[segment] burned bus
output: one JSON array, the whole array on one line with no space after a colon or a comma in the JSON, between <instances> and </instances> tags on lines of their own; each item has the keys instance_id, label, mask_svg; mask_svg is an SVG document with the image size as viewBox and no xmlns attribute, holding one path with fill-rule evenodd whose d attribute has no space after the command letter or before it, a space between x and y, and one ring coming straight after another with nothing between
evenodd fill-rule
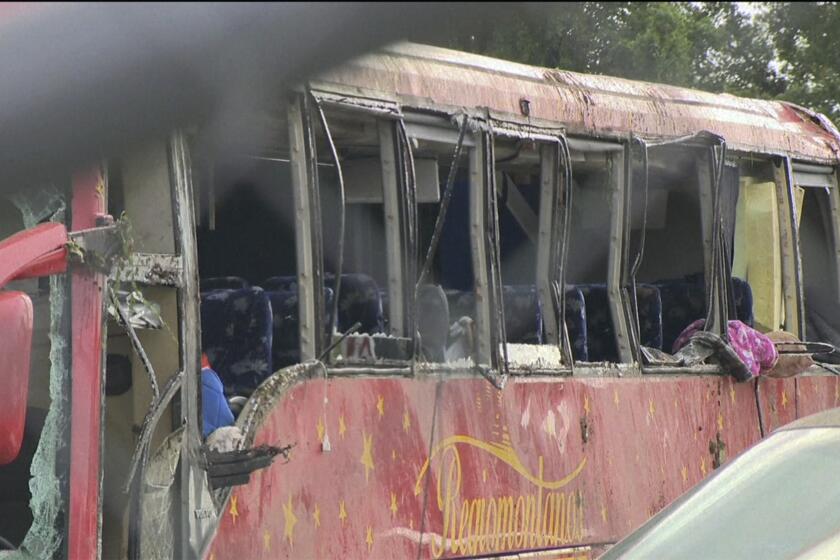
<instances>
[{"instance_id":1,"label":"burned bus","mask_svg":"<svg viewBox=\"0 0 840 560\"><path fill-rule=\"evenodd\" d=\"M184 129L60 181L28 189L3 202L0 307L9 404L0 414L8 433L0 443L1 543L23 557L112 558L401 558L498 557L593 558L721 465L782 424L840 403L833 345L840 345L840 268L837 168L840 137L827 118L794 105L534 67L431 47L401 43L332 69L223 130ZM729 351L728 327L733 321L762 334L783 331L803 349L821 348L798 376L752 376ZM682 333L698 320L718 349L694 357L677 351ZM201 371L214 370L220 389L214 394Z\"/></svg>"}]
</instances>

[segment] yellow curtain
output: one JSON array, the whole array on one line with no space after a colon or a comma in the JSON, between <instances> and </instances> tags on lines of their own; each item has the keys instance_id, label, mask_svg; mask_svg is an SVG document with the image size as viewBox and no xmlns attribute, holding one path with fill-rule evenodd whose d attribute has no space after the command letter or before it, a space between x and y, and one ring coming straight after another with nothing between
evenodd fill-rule
<instances>
[{"instance_id":1,"label":"yellow curtain","mask_svg":"<svg viewBox=\"0 0 840 560\"><path fill-rule=\"evenodd\" d=\"M735 245L732 275L745 280L750 284L753 292L755 325L759 331L768 332L782 328L784 321L784 306L782 290L782 267L780 251L780 220L774 182L758 182L750 177L742 177L740 181L740 192L736 212ZM797 206L800 214L802 195L797 192Z\"/></svg>"}]
</instances>

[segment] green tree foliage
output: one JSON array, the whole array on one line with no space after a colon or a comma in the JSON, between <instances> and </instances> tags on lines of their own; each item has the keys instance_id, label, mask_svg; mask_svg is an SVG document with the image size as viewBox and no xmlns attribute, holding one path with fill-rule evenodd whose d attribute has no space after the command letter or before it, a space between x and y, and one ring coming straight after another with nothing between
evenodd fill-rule
<instances>
[{"instance_id":1,"label":"green tree foliage","mask_svg":"<svg viewBox=\"0 0 840 560\"><path fill-rule=\"evenodd\" d=\"M840 10L840 3L818 2L762 2L758 3L712 2L574 2L548 5L529 3L513 5L501 20L495 12L480 16L471 34L446 21L440 22L447 30L448 39L443 46L539 66L637 79L751 97L788 100L824 113L840 123Z\"/></svg>"},{"instance_id":2,"label":"green tree foliage","mask_svg":"<svg viewBox=\"0 0 840 560\"><path fill-rule=\"evenodd\" d=\"M763 16L777 50L780 69L787 81L787 88L779 97L827 114L836 122L840 121L840 59L837 54L840 50L840 4L824 2L797 3L769 3L767 13Z\"/></svg>"},{"instance_id":3,"label":"green tree foliage","mask_svg":"<svg viewBox=\"0 0 840 560\"><path fill-rule=\"evenodd\" d=\"M696 3L577 2L552 5L525 5L502 21L488 17L479 23L479 32L467 35L457 29L450 30L448 43L444 46L541 66L591 73L597 73L742 95L772 97L784 91L784 83L772 64L774 52L765 29L731 3Z\"/></svg>"}]
</instances>

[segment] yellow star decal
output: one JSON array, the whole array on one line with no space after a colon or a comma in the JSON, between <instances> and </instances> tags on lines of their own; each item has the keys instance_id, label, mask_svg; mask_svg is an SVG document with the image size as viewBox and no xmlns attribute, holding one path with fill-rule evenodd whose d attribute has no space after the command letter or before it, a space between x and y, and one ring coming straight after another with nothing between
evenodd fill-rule
<instances>
[{"instance_id":1,"label":"yellow star decal","mask_svg":"<svg viewBox=\"0 0 840 560\"><path fill-rule=\"evenodd\" d=\"M652 399L650 399L649 402L649 407L648 411L650 416L652 416L654 415L656 410L655 407L654 403Z\"/></svg>"},{"instance_id":2,"label":"yellow star decal","mask_svg":"<svg viewBox=\"0 0 840 560\"><path fill-rule=\"evenodd\" d=\"M701 460L700 468L701 472L704 476L707 474L707 469L705 461L705 460L704 456Z\"/></svg>"},{"instance_id":3,"label":"yellow star decal","mask_svg":"<svg viewBox=\"0 0 840 560\"><path fill-rule=\"evenodd\" d=\"M366 483L369 478L369 472L375 468L374 465L372 453L372 435L368 436L363 431L363 451L360 460L361 464L364 465L365 469Z\"/></svg>"},{"instance_id":4,"label":"yellow star decal","mask_svg":"<svg viewBox=\"0 0 840 560\"><path fill-rule=\"evenodd\" d=\"M729 392L731 400L733 404L736 403L736 392L734 384L735 383L731 383Z\"/></svg>"},{"instance_id":5,"label":"yellow star decal","mask_svg":"<svg viewBox=\"0 0 840 560\"><path fill-rule=\"evenodd\" d=\"M586 413L589 414L590 410L590 406L588 396L585 395L584 398L584 403L583 407Z\"/></svg>"},{"instance_id":6,"label":"yellow star decal","mask_svg":"<svg viewBox=\"0 0 840 560\"><path fill-rule=\"evenodd\" d=\"M616 406L618 406L620 402L619 395L616 388L615 390L614 388L613 395L613 401Z\"/></svg>"},{"instance_id":7,"label":"yellow star decal","mask_svg":"<svg viewBox=\"0 0 840 560\"><path fill-rule=\"evenodd\" d=\"M686 466L683 465L681 469L681 473L683 481L686 482L687 482L688 474Z\"/></svg>"},{"instance_id":8,"label":"yellow star decal","mask_svg":"<svg viewBox=\"0 0 840 560\"><path fill-rule=\"evenodd\" d=\"M339 435L342 439L343 438L345 433L347 430L344 417L342 414L339 418Z\"/></svg>"},{"instance_id":9,"label":"yellow star decal","mask_svg":"<svg viewBox=\"0 0 840 560\"><path fill-rule=\"evenodd\" d=\"M410 416L407 410L405 410L403 416L403 421L402 425L404 430L407 434L411 426L411 421Z\"/></svg>"},{"instance_id":10,"label":"yellow star decal","mask_svg":"<svg viewBox=\"0 0 840 560\"><path fill-rule=\"evenodd\" d=\"M312 515L314 522L314 524L316 528L320 527L320 510L318 504L316 504L313 512Z\"/></svg>"},{"instance_id":11,"label":"yellow star decal","mask_svg":"<svg viewBox=\"0 0 840 560\"><path fill-rule=\"evenodd\" d=\"M271 536L270 532L266 529L263 534L264 550L269 551L270 551L271 547L270 548L271 540Z\"/></svg>"},{"instance_id":12,"label":"yellow star decal","mask_svg":"<svg viewBox=\"0 0 840 560\"><path fill-rule=\"evenodd\" d=\"M237 519L239 515L238 508L237 499L238 501L238 496L232 494L230 504L229 513L232 519L234 524L236 524Z\"/></svg>"},{"instance_id":13,"label":"yellow star decal","mask_svg":"<svg viewBox=\"0 0 840 560\"><path fill-rule=\"evenodd\" d=\"M285 525L284 534L291 547L293 544L294 528L298 520L293 510L291 494L287 503L283 505Z\"/></svg>"},{"instance_id":14,"label":"yellow star decal","mask_svg":"<svg viewBox=\"0 0 840 560\"><path fill-rule=\"evenodd\" d=\"M786 393L787 392L783 390L782 392L782 396L781 403L783 409L786 408L788 401Z\"/></svg>"},{"instance_id":15,"label":"yellow star decal","mask_svg":"<svg viewBox=\"0 0 840 560\"><path fill-rule=\"evenodd\" d=\"M347 519L348 515L346 511L345 505L345 501L341 500L339 504L339 518L342 522L342 523Z\"/></svg>"},{"instance_id":16,"label":"yellow star decal","mask_svg":"<svg viewBox=\"0 0 840 560\"><path fill-rule=\"evenodd\" d=\"M719 412L717 419L717 422L719 431L723 431L724 427L724 419L722 413L723 412Z\"/></svg>"},{"instance_id":17,"label":"yellow star decal","mask_svg":"<svg viewBox=\"0 0 840 560\"><path fill-rule=\"evenodd\" d=\"M319 416L317 425L316 426L318 441L321 443L323 443L325 431L325 426L322 417Z\"/></svg>"},{"instance_id":18,"label":"yellow star decal","mask_svg":"<svg viewBox=\"0 0 840 560\"><path fill-rule=\"evenodd\" d=\"M376 407L379 415L380 419L384 416L384 399L382 395L379 395L378 398Z\"/></svg>"},{"instance_id":19,"label":"yellow star decal","mask_svg":"<svg viewBox=\"0 0 840 560\"><path fill-rule=\"evenodd\" d=\"M392 517L395 516L398 510L397 502L395 493L391 492L390 494L391 500L390 508L392 516Z\"/></svg>"},{"instance_id":20,"label":"yellow star decal","mask_svg":"<svg viewBox=\"0 0 840 560\"><path fill-rule=\"evenodd\" d=\"M365 542L367 543L369 552L371 552L374 541L373 535L372 528L371 526L368 526L366 532L366 537Z\"/></svg>"}]
</instances>

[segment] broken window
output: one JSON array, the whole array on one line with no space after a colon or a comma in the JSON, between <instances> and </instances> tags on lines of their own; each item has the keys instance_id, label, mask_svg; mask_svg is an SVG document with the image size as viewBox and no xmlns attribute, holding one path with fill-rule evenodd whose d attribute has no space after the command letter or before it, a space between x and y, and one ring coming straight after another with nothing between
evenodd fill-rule
<instances>
[{"instance_id":1,"label":"broken window","mask_svg":"<svg viewBox=\"0 0 840 560\"><path fill-rule=\"evenodd\" d=\"M163 387L181 371L179 313L183 300L178 293L178 280L162 272L155 278L139 278L131 268L144 260L159 264L177 262L176 220L174 213L168 142L156 139L138 147L108 164L108 213L125 220L132 259L122 264L114 271L105 300L108 313L103 436L102 548L104 557L131 557L139 553L137 528L144 521L141 507L142 475L133 479L136 486L132 495L125 491L138 441L137 426L141 426ZM174 431L181 427L180 403L163 405L158 412L164 420L150 427L149 446L153 451Z\"/></svg>"},{"instance_id":2,"label":"broken window","mask_svg":"<svg viewBox=\"0 0 840 560\"><path fill-rule=\"evenodd\" d=\"M720 139L699 135L681 141L650 146L647 150L646 180L639 181L640 170L634 164L634 188L631 196L630 237L629 255L636 260L634 281L638 327L638 338L642 347L672 353L678 337L694 321L712 318L714 324L710 328L722 328L714 325L723 319L719 310L722 291L717 291L726 275L719 258L726 250L720 244L725 243L719 217L715 217L715 188L719 197L719 215L732 214L733 174L720 165L721 154L716 146ZM748 286L734 278L736 308L741 294Z\"/></svg>"},{"instance_id":3,"label":"broken window","mask_svg":"<svg viewBox=\"0 0 840 560\"><path fill-rule=\"evenodd\" d=\"M584 140L570 139L572 166L570 239L565 275L566 286L564 315L574 359L578 362L628 362L632 361L619 288L619 272L622 261L622 231L625 188L625 156L623 145Z\"/></svg>"},{"instance_id":4,"label":"broken window","mask_svg":"<svg viewBox=\"0 0 840 560\"><path fill-rule=\"evenodd\" d=\"M430 177L436 181L437 169L435 160L414 160L408 152L397 121L374 114L329 106L314 98L316 104L313 110L321 230L326 312L333 337L350 333L340 347L343 358L362 361L403 360L410 358L409 338L413 327L412 309L408 296L416 264L415 213L414 201L418 185L426 187Z\"/></svg>"},{"instance_id":5,"label":"broken window","mask_svg":"<svg viewBox=\"0 0 840 560\"><path fill-rule=\"evenodd\" d=\"M287 158L259 154L207 155L204 164L205 172L196 186L202 203L197 233L201 295L202 351L207 354L211 365L221 378L229 395L247 394L275 370L300 362L298 318L298 284L294 208L290 167Z\"/></svg>"},{"instance_id":6,"label":"broken window","mask_svg":"<svg viewBox=\"0 0 840 560\"><path fill-rule=\"evenodd\" d=\"M571 350L567 347L563 314L557 311L567 297L566 306L580 305L568 293L562 294L562 264L566 218L566 179L570 164L567 160L566 142L563 138L537 140L525 138L497 136L495 140L495 162L500 262L505 333L509 360L513 366L531 369L557 369L570 359ZM574 321L574 311L569 318Z\"/></svg>"},{"instance_id":7,"label":"broken window","mask_svg":"<svg viewBox=\"0 0 840 560\"><path fill-rule=\"evenodd\" d=\"M436 172L428 177L429 186L423 187L418 183L418 210L418 265L417 310L418 329L424 346L421 359L437 362L477 359L476 299L470 222L471 212L471 191L477 188L470 176L470 152L475 149L474 136L469 132L466 118L460 116L458 129L443 120L426 124L416 116L407 123L408 134L416 144L414 151L415 161L436 162Z\"/></svg>"},{"instance_id":8,"label":"broken window","mask_svg":"<svg viewBox=\"0 0 840 560\"><path fill-rule=\"evenodd\" d=\"M815 342L827 342L840 347L840 326L836 318L840 312L840 294L838 274L837 241L837 188L833 171L830 167L794 165L794 179L799 229L799 239L806 326L806 339Z\"/></svg>"},{"instance_id":9,"label":"broken window","mask_svg":"<svg viewBox=\"0 0 840 560\"><path fill-rule=\"evenodd\" d=\"M68 397L70 384L69 351L67 344L67 283L64 275L55 275L48 278L19 280L9 284L7 288L26 292L32 300L34 315L30 378L24 439L19 456L9 464L0 467L0 533L5 546L18 547L19 558L44 558L53 556L62 544L61 524L67 511L68 488L66 483L69 448L66 443L69 434L70 406ZM12 197L13 203L6 199L0 200L0 239L47 221L64 222L65 197L60 188L47 186L28 190Z\"/></svg>"}]
</instances>

